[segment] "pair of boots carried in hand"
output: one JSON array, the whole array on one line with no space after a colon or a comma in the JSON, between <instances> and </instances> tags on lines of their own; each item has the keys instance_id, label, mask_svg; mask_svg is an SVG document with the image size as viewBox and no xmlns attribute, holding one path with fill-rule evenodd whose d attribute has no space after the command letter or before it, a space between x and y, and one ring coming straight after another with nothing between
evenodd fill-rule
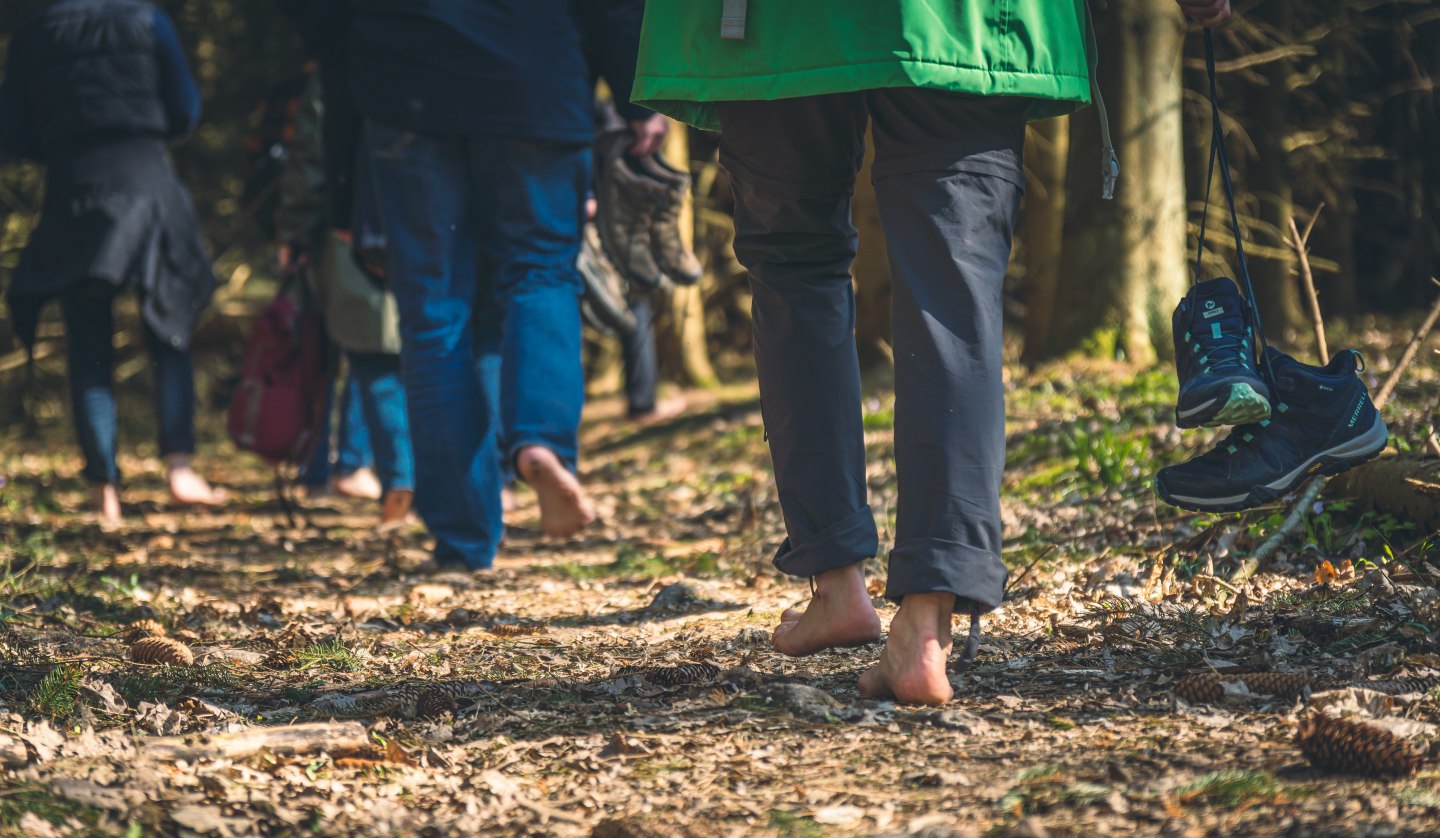
<instances>
[{"instance_id":1,"label":"pair of boots carried in hand","mask_svg":"<svg viewBox=\"0 0 1440 838\"><path fill-rule=\"evenodd\" d=\"M619 130L600 135L595 144L597 223L605 254L614 266L628 281L645 290L660 288L667 280L679 285L690 285L699 280L703 271L701 264L682 238L679 225L684 198L691 185L690 175L671 166L657 154L638 156L627 153L635 137L627 130Z\"/></svg>"},{"instance_id":2,"label":"pair of boots carried in hand","mask_svg":"<svg viewBox=\"0 0 1440 838\"><path fill-rule=\"evenodd\" d=\"M1248 302L1231 279L1222 278L1196 283L1181 301L1172 318L1180 389L1175 422L1181 428L1236 426L1214 448L1184 463L1159 470L1155 482L1157 493L1165 502L1191 510L1221 512L1249 509L1288 494L1310 475L1335 475L1374 458L1386 446L1389 432L1358 373L1365 369L1359 353L1351 349L1336 354L1325 367L1309 366L1271 347L1264 347L1257 360L1255 332Z\"/></svg>"}]
</instances>

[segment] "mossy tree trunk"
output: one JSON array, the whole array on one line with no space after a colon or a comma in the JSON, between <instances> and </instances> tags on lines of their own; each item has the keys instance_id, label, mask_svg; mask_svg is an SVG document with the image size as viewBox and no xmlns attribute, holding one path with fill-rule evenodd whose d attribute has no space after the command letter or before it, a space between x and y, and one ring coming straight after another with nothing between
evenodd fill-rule
<instances>
[{"instance_id":1,"label":"mossy tree trunk","mask_svg":"<svg viewBox=\"0 0 1440 838\"><path fill-rule=\"evenodd\" d=\"M1114 201L1101 201L1099 167L1101 147L1097 114L1092 110L1071 118L1063 248L1063 271L1054 312L1051 341L1043 357L1075 353L1122 358L1143 364L1171 355L1169 315L1187 287L1185 220L1181 119L1183 22L1171 0L1120 0L1095 11L1096 33L1100 48L1100 84L1104 91L1122 171Z\"/></svg>"},{"instance_id":2,"label":"mossy tree trunk","mask_svg":"<svg viewBox=\"0 0 1440 838\"><path fill-rule=\"evenodd\" d=\"M1069 148L1069 118L1057 118L1034 123L1027 130L1025 153L1027 184L1020 219L1019 240L1024 268L1024 301L1026 307L1022 359L1028 362L1045 357L1053 348L1056 302L1061 293L1066 178Z\"/></svg>"}]
</instances>

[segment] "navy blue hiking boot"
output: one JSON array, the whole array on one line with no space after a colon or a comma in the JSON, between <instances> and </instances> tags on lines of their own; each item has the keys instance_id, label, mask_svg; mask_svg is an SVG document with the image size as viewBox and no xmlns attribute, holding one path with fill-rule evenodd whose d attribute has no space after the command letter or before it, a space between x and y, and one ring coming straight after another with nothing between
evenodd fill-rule
<instances>
[{"instance_id":1,"label":"navy blue hiking boot","mask_svg":"<svg viewBox=\"0 0 1440 838\"><path fill-rule=\"evenodd\" d=\"M1176 363L1180 387L1175 416L1179 428L1190 428L1235 425L1258 421L1270 416L1271 406L1269 389L1256 370L1253 328L1247 315L1248 305L1231 279L1219 278L1195 284L1182 300L1172 316Z\"/></svg>"},{"instance_id":2,"label":"navy blue hiking boot","mask_svg":"<svg viewBox=\"0 0 1440 838\"><path fill-rule=\"evenodd\" d=\"M1185 463L1161 469L1156 478L1156 492L1171 505L1199 511L1234 511L1257 506L1288 494L1304 479L1315 474L1335 475L1373 458L1387 446L1388 431L1357 372L1363 369L1358 352L1339 352L1325 368L1306 365L1272 348L1266 351L1276 379L1278 401L1272 418L1234 428L1215 448Z\"/></svg>"}]
</instances>

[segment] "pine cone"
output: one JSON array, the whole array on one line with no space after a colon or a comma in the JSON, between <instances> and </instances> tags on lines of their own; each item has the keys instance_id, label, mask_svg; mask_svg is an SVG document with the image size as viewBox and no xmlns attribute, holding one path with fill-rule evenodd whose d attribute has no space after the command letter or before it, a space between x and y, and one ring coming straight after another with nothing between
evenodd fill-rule
<instances>
[{"instance_id":1,"label":"pine cone","mask_svg":"<svg viewBox=\"0 0 1440 838\"><path fill-rule=\"evenodd\" d=\"M297 657L292 651L285 649L275 649L268 653L263 663L265 667L274 670L285 670L293 668L297 662Z\"/></svg>"},{"instance_id":2,"label":"pine cone","mask_svg":"<svg viewBox=\"0 0 1440 838\"><path fill-rule=\"evenodd\" d=\"M194 655L186 645L176 640L163 637L147 637L137 641L130 647L130 660L143 663L154 663L172 665L190 665L194 663Z\"/></svg>"},{"instance_id":3,"label":"pine cone","mask_svg":"<svg viewBox=\"0 0 1440 838\"><path fill-rule=\"evenodd\" d=\"M670 688L713 682L719 675L719 668L710 663L690 663L672 667L654 668L644 673L645 677L657 685Z\"/></svg>"},{"instance_id":4,"label":"pine cone","mask_svg":"<svg viewBox=\"0 0 1440 838\"><path fill-rule=\"evenodd\" d=\"M1376 726L1317 713L1303 720L1297 729L1296 742L1311 764L1326 771L1375 777L1405 777L1414 774L1424 758L1401 738Z\"/></svg>"},{"instance_id":5,"label":"pine cone","mask_svg":"<svg viewBox=\"0 0 1440 838\"><path fill-rule=\"evenodd\" d=\"M420 695L416 703L416 715L421 718L432 718L440 716L446 713L454 713L458 705L455 699L447 689L431 689L427 690Z\"/></svg>"},{"instance_id":6,"label":"pine cone","mask_svg":"<svg viewBox=\"0 0 1440 838\"><path fill-rule=\"evenodd\" d=\"M141 619L129 623L124 630L124 635L133 641L146 637L166 637L168 633L165 627L155 619Z\"/></svg>"},{"instance_id":7,"label":"pine cone","mask_svg":"<svg viewBox=\"0 0 1440 838\"><path fill-rule=\"evenodd\" d=\"M1252 694L1269 695L1290 699L1300 696L1313 683L1309 673L1282 673L1278 672L1248 673L1225 676L1212 672L1189 675L1179 680L1172 689L1175 695L1190 704L1219 703L1224 696L1223 683L1242 682Z\"/></svg>"},{"instance_id":8,"label":"pine cone","mask_svg":"<svg viewBox=\"0 0 1440 838\"><path fill-rule=\"evenodd\" d=\"M1293 699L1302 695L1312 684L1312 677L1306 672L1266 672L1245 674L1238 679L1243 681L1252 693L1263 695L1272 695L1288 699Z\"/></svg>"},{"instance_id":9,"label":"pine cone","mask_svg":"<svg viewBox=\"0 0 1440 838\"><path fill-rule=\"evenodd\" d=\"M1174 695L1190 704L1215 703L1221 700L1224 693L1220 678L1213 673L1201 673L1186 676L1182 678L1171 688Z\"/></svg>"}]
</instances>

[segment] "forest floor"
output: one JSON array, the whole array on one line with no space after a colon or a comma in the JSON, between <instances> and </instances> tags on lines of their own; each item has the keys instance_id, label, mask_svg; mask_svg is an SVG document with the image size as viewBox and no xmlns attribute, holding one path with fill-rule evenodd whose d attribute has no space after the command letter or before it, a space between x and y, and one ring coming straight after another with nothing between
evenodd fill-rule
<instances>
[{"instance_id":1,"label":"forest floor","mask_svg":"<svg viewBox=\"0 0 1440 838\"><path fill-rule=\"evenodd\" d=\"M977 665L953 676L957 698L939 710L860 698L855 678L878 657L879 644L797 660L773 652L768 635L782 609L807 599L806 583L777 575L767 563L782 532L753 384L693 395L686 416L646 430L627 425L613 399L589 406L584 431L584 479L599 503L603 522L575 542L537 539L534 500L527 492L493 572L436 581L416 574L428 543L420 527L377 537L369 503L327 500L309 504L310 524L286 522L263 466L219 442L218 418L206 418L202 466L235 496L224 511L185 511L168 506L155 457L124 456L128 524L110 532L89 520L54 369L31 409L38 422L0 435L0 834L780 835L1416 835L1440 833L1440 770L1391 781L1327 775L1308 765L1292 740L1305 703L1233 692L1218 706L1178 703L1169 689L1186 672L1306 670L1320 682L1433 675L1440 670L1434 605L1440 582L1440 538L1341 498L1321 501L1295 539L1238 586L1227 575L1277 525L1283 504L1240 515L1193 515L1158 504L1149 487L1154 468L1200 451L1214 433L1179 434L1169 423L1175 388L1170 372L1069 365L1010 376L1006 560L1013 570L1006 604L987 619ZM884 542L894 528L893 400L883 379L866 387L871 497ZM332 722L347 693L460 680L479 684L461 700ZM1422 359L1386 411L1398 446L1416 446L1440 390L1440 371ZM1308 700L1401 718L1430 741L1440 719L1435 693L1394 697L1317 689ZM152 618L194 651L195 664L168 667L129 660L128 624ZM336 739L295 753L268 740L244 750L242 732L271 734L295 723L327 723ZM122 440L153 455L144 392L124 397ZM1382 332L1356 330L1375 379L1398 352ZM677 679L629 668L691 665ZM883 588L883 557L872 564L875 592Z\"/></svg>"}]
</instances>

